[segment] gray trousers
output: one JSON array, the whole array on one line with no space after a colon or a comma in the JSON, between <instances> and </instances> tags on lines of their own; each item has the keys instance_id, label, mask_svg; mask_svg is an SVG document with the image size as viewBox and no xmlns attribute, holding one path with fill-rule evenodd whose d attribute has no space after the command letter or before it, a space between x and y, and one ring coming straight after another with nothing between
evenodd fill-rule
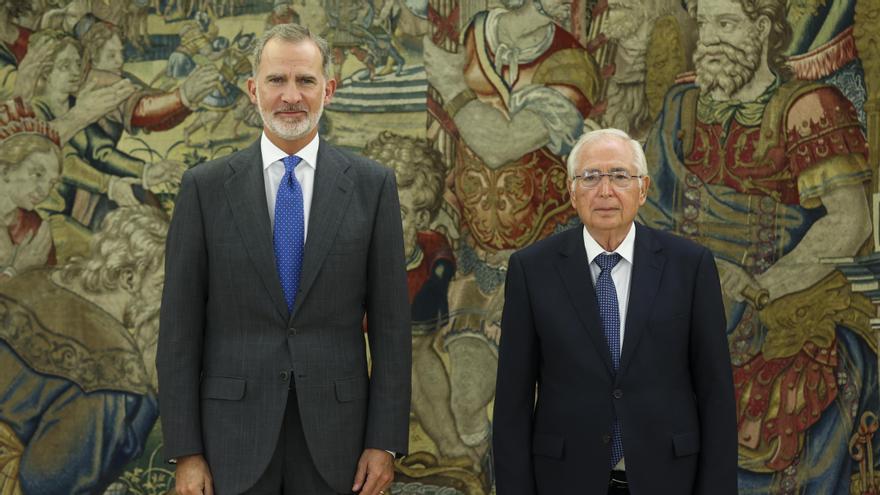
<instances>
[{"instance_id":1,"label":"gray trousers","mask_svg":"<svg viewBox=\"0 0 880 495\"><path fill-rule=\"evenodd\" d=\"M282 427L274 453L266 470L253 487L244 492L244 495L339 495L326 483L317 470L309 453L300 418L295 388L290 389Z\"/></svg>"}]
</instances>

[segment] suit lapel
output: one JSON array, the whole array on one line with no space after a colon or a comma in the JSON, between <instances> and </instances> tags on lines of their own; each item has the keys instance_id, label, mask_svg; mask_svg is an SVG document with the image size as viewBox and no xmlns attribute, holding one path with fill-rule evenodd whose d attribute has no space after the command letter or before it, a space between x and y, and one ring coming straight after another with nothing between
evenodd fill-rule
<instances>
[{"instance_id":1,"label":"suit lapel","mask_svg":"<svg viewBox=\"0 0 880 495\"><path fill-rule=\"evenodd\" d=\"M630 286L630 293L625 324L625 330L620 369L622 373L631 360L645 329L652 305L658 290L666 258L661 253L661 246L655 242L652 231L636 222L636 233L633 265Z\"/></svg>"},{"instance_id":2,"label":"suit lapel","mask_svg":"<svg viewBox=\"0 0 880 495\"><path fill-rule=\"evenodd\" d=\"M231 160L229 164L233 174L224 184L235 224L241 235L245 248L279 313L286 319L288 315L288 311L275 264L272 231L266 201L265 185L262 170L262 156L260 150L260 141L258 140L241 154Z\"/></svg>"},{"instance_id":3,"label":"suit lapel","mask_svg":"<svg viewBox=\"0 0 880 495\"><path fill-rule=\"evenodd\" d=\"M556 265L557 270L571 299L572 304L583 326L599 352L609 373L613 375L613 371L610 353L601 324L597 299L593 285L583 239L582 228L574 228L563 234L568 237L560 250Z\"/></svg>"},{"instance_id":4,"label":"suit lapel","mask_svg":"<svg viewBox=\"0 0 880 495\"><path fill-rule=\"evenodd\" d=\"M346 175L351 164L345 156L335 150L334 146L321 139L318 152L313 194L299 290L291 317L297 313L313 284L335 237L350 200L354 184L353 180Z\"/></svg>"}]
</instances>

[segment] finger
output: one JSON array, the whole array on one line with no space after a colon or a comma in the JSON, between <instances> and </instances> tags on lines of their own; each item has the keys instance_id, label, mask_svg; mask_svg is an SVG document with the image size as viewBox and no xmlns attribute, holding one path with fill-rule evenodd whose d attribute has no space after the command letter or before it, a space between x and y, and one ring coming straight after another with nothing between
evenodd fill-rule
<instances>
[{"instance_id":1,"label":"finger","mask_svg":"<svg viewBox=\"0 0 880 495\"><path fill-rule=\"evenodd\" d=\"M210 477L206 477L204 481L204 485L203 492L204 495L213 495L214 491L213 490L213 486L212 481Z\"/></svg>"},{"instance_id":2,"label":"finger","mask_svg":"<svg viewBox=\"0 0 880 495\"><path fill-rule=\"evenodd\" d=\"M366 461L362 457L358 464L352 491L359 491L363 485L366 478L367 472L367 465Z\"/></svg>"},{"instance_id":3,"label":"finger","mask_svg":"<svg viewBox=\"0 0 880 495\"><path fill-rule=\"evenodd\" d=\"M85 82L80 88L78 92L81 96L94 91L97 83L97 79L90 79Z\"/></svg>"},{"instance_id":4,"label":"finger","mask_svg":"<svg viewBox=\"0 0 880 495\"><path fill-rule=\"evenodd\" d=\"M114 88L116 94L121 96L126 97L130 95L136 91L136 87L131 81L125 79L118 82L123 84L118 84Z\"/></svg>"},{"instance_id":5,"label":"finger","mask_svg":"<svg viewBox=\"0 0 880 495\"><path fill-rule=\"evenodd\" d=\"M366 480L363 487L361 491L361 495L377 495L380 487L378 478L377 473L379 472L368 468Z\"/></svg>"},{"instance_id":6,"label":"finger","mask_svg":"<svg viewBox=\"0 0 880 495\"><path fill-rule=\"evenodd\" d=\"M367 495L376 495L382 487L387 487L393 477L393 468L386 461L385 453L378 453L380 454L371 456L367 469L367 478L363 489L362 494Z\"/></svg>"}]
</instances>

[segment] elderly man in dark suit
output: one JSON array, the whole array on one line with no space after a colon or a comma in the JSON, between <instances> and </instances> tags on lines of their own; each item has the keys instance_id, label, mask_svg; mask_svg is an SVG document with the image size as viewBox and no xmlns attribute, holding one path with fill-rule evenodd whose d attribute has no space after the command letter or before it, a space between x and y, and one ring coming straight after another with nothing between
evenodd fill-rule
<instances>
[{"instance_id":1,"label":"elderly man in dark suit","mask_svg":"<svg viewBox=\"0 0 880 495\"><path fill-rule=\"evenodd\" d=\"M177 461L177 491L181 494L331 494L356 492L366 495L383 495L393 477L393 456L407 451L410 392L411 345L401 222L394 172L337 148L318 138L318 121L336 86L329 76L330 55L326 42L299 25L285 24L269 30L258 44L249 92L265 123L262 137L246 149L195 167L184 175L168 237L166 271L157 362L165 455ZM369 321L368 339L372 365L369 375L362 324L365 313Z\"/></svg>"},{"instance_id":2,"label":"elderly man in dark suit","mask_svg":"<svg viewBox=\"0 0 880 495\"><path fill-rule=\"evenodd\" d=\"M719 279L711 251L692 242L634 223L639 206L644 203L650 182L641 146L620 130L606 129L584 134L568 159L571 201L584 225L540 241L510 257L502 324L494 418L494 445L498 493L503 495L632 493L637 494L736 494L737 439L734 394Z\"/></svg>"}]
</instances>

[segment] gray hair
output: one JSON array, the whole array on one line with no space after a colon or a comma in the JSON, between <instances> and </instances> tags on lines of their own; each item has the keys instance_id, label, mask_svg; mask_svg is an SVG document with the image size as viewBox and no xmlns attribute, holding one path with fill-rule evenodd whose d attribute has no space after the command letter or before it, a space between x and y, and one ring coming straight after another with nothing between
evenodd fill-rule
<instances>
[{"instance_id":1,"label":"gray hair","mask_svg":"<svg viewBox=\"0 0 880 495\"><path fill-rule=\"evenodd\" d=\"M331 51L328 42L323 38L312 33L308 27L293 23L277 25L266 31L258 40L254 49L253 54L254 61L252 73L255 78L260 62L262 52L266 43L273 39L278 38L287 42L296 43L307 40L310 40L316 44L320 51L322 58L322 66L325 79L330 79Z\"/></svg>"},{"instance_id":2,"label":"gray hair","mask_svg":"<svg viewBox=\"0 0 880 495\"><path fill-rule=\"evenodd\" d=\"M632 138L625 132L621 130L613 128L607 128L593 130L585 133L580 137L573 147L567 158L567 169L569 178L574 177L577 165L576 158L583 146L601 140L605 140L610 138L622 140L630 145L633 156L633 163L639 175L648 176L648 171L646 159L644 152L640 143Z\"/></svg>"}]
</instances>

